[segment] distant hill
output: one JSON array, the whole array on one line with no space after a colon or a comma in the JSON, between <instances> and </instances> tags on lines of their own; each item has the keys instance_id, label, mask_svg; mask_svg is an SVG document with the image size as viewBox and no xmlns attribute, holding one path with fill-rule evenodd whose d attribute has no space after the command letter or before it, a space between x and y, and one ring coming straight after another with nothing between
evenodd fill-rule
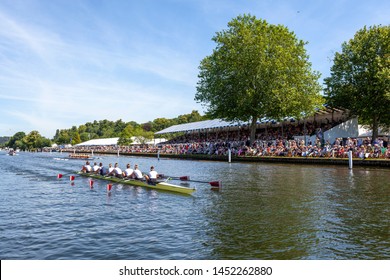
<instances>
[{"instance_id":1,"label":"distant hill","mask_svg":"<svg viewBox=\"0 0 390 280\"><path fill-rule=\"evenodd\" d=\"M6 136L2 136L1 138L0 136L0 145L5 143L8 142L11 137Z\"/></svg>"}]
</instances>

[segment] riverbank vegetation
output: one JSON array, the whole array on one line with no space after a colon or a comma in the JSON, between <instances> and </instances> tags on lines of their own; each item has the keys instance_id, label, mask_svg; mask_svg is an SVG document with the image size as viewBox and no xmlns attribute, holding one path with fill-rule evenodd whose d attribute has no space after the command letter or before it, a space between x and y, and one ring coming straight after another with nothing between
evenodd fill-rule
<instances>
[{"instance_id":1,"label":"riverbank vegetation","mask_svg":"<svg viewBox=\"0 0 390 280\"><path fill-rule=\"evenodd\" d=\"M32 131L27 135L23 132L18 132L9 139L10 140L3 145L7 147L15 149L28 150L32 151L46 147L50 147L52 143L53 142L49 139L44 137L37 131Z\"/></svg>"},{"instance_id":2,"label":"riverbank vegetation","mask_svg":"<svg viewBox=\"0 0 390 280\"><path fill-rule=\"evenodd\" d=\"M45 147L49 147L54 143L60 145L65 145L69 144L74 145L93 139L119 137L118 144L123 145L130 145L134 136L140 143L150 140L154 138L154 133L170 126L180 124L199 121L207 119L207 117L200 115L198 111L194 110L191 113L182 115L172 119L160 118L141 124L133 121L125 122L121 120L114 121L104 120L88 122L79 126L74 126L68 129L57 129L53 139L44 138L38 131L33 131L26 135L26 132L18 132L2 144L3 147L9 147L14 149L29 150L39 149Z\"/></svg>"},{"instance_id":3,"label":"riverbank vegetation","mask_svg":"<svg viewBox=\"0 0 390 280\"><path fill-rule=\"evenodd\" d=\"M385 130L390 128L390 25L385 26L379 26L365 27L358 31L352 39L343 43L341 52L336 52L334 58L330 77L325 79L325 83L326 87L324 91L326 95L328 104L332 106L348 108L352 114L359 116L359 124L368 125L373 131L373 140L377 139L379 129Z\"/></svg>"}]
</instances>

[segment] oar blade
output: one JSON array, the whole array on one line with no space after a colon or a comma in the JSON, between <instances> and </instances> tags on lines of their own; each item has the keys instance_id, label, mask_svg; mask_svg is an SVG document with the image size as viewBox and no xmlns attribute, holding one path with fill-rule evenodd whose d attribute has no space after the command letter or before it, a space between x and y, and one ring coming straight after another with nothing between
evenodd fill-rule
<instances>
[{"instance_id":1,"label":"oar blade","mask_svg":"<svg viewBox=\"0 0 390 280\"><path fill-rule=\"evenodd\" d=\"M219 191L222 187L222 182L220 181L212 181L208 183L211 185L211 190Z\"/></svg>"}]
</instances>

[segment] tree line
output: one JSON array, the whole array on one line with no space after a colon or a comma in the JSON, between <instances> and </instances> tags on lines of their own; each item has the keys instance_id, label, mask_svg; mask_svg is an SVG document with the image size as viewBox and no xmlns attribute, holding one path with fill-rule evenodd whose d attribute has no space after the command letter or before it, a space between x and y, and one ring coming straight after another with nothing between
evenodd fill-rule
<instances>
[{"instance_id":1,"label":"tree line","mask_svg":"<svg viewBox=\"0 0 390 280\"><path fill-rule=\"evenodd\" d=\"M200 115L198 111L194 110L191 113L182 115L172 119L160 118L141 124L133 121L127 122L120 120L114 121L104 120L89 122L78 126L73 126L68 129L57 129L53 139L44 138L38 131L33 131L28 134L24 132L18 132L7 140L2 146L9 147L14 149L18 148L24 150L31 150L49 147L54 143L60 145L64 145L68 144L75 145L93 139L119 137L118 144L123 145L127 145L131 144L133 140L138 140L138 142L143 143L149 140L153 139L155 132L162 130L173 125L199 121L207 119L207 117Z\"/></svg>"},{"instance_id":2,"label":"tree line","mask_svg":"<svg viewBox=\"0 0 390 280\"><path fill-rule=\"evenodd\" d=\"M49 147L53 144L51 140L47 138L42 136L38 131L34 130L27 134L24 132L18 132L13 135L3 146L15 149L28 150L32 151L38 149L44 148L45 147Z\"/></svg>"}]
</instances>

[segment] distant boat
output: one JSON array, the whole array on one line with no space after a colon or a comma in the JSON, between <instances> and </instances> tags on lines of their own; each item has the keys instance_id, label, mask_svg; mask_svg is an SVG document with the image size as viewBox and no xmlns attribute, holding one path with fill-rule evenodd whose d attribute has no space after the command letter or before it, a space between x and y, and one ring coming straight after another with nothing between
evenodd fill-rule
<instances>
[{"instance_id":1,"label":"distant boat","mask_svg":"<svg viewBox=\"0 0 390 280\"><path fill-rule=\"evenodd\" d=\"M15 154L17 153L13 150L10 150L8 153L8 155L13 156L17 155Z\"/></svg>"},{"instance_id":2,"label":"distant boat","mask_svg":"<svg viewBox=\"0 0 390 280\"><path fill-rule=\"evenodd\" d=\"M94 158L87 154L79 154L73 153L75 154L69 154L69 159L74 159L87 160L91 160Z\"/></svg>"}]
</instances>

